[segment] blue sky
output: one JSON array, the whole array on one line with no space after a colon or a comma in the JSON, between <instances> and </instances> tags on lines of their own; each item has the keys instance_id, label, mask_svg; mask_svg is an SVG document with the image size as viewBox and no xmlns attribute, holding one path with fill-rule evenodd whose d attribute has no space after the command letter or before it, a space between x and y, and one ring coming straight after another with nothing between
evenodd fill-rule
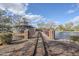
<instances>
[{"instance_id":1,"label":"blue sky","mask_svg":"<svg viewBox=\"0 0 79 59\"><path fill-rule=\"evenodd\" d=\"M14 16L18 15L22 16L30 20L32 20L32 24L35 25L39 22L42 22L40 21L45 22L54 22L58 24L65 24L67 22L73 22L74 24L79 23L79 4L77 3L0 3L0 9L6 10L7 11L7 15L10 15L16 18L18 18Z\"/></svg>"},{"instance_id":2,"label":"blue sky","mask_svg":"<svg viewBox=\"0 0 79 59\"><path fill-rule=\"evenodd\" d=\"M49 20L54 21L56 21L60 23L61 24L62 24L68 21L77 16L79 16L79 9L78 11L79 7L78 8L79 5L74 3L67 4L69 3L31 3L33 4L29 4L28 8L27 12L28 10L28 13L30 13L43 16Z\"/></svg>"}]
</instances>

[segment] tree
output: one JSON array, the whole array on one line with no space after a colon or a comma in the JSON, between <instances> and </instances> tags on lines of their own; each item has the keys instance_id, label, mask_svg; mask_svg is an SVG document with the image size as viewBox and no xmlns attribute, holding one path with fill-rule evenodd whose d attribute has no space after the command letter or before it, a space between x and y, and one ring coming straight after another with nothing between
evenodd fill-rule
<instances>
[{"instance_id":1,"label":"tree","mask_svg":"<svg viewBox=\"0 0 79 59\"><path fill-rule=\"evenodd\" d=\"M53 32L54 38L55 40L55 28L56 24L55 23L51 21L51 22L44 23L46 22L41 22L37 24L39 29L40 27L42 30L42 28L46 29L50 29L53 30L54 34Z\"/></svg>"},{"instance_id":2,"label":"tree","mask_svg":"<svg viewBox=\"0 0 79 59\"><path fill-rule=\"evenodd\" d=\"M24 30L27 30L25 29L30 27L29 23L29 19L28 19L24 17L20 17L22 18L17 21L16 22L13 29L14 32L22 32L23 34Z\"/></svg>"},{"instance_id":3,"label":"tree","mask_svg":"<svg viewBox=\"0 0 79 59\"><path fill-rule=\"evenodd\" d=\"M46 23L42 22L38 22L40 23L37 23L38 28L43 29L41 28L46 28Z\"/></svg>"},{"instance_id":4,"label":"tree","mask_svg":"<svg viewBox=\"0 0 79 59\"><path fill-rule=\"evenodd\" d=\"M73 23L71 21L70 23L66 23L65 26L65 31L73 31Z\"/></svg>"},{"instance_id":5,"label":"tree","mask_svg":"<svg viewBox=\"0 0 79 59\"><path fill-rule=\"evenodd\" d=\"M5 16L5 11L1 10L0 11L0 31L3 32L7 31L5 32L10 31L11 31L11 27L12 21L10 17L9 16Z\"/></svg>"},{"instance_id":6,"label":"tree","mask_svg":"<svg viewBox=\"0 0 79 59\"><path fill-rule=\"evenodd\" d=\"M73 28L74 31L79 31L79 24L75 26Z\"/></svg>"},{"instance_id":7,"label":"tree","mask_svg":"<svg viewBox=\"0 0 79 59\"><path fill-rule=\"evenodd\" d=\"M64 31L65 29L64 25L59 25L56 27L56 31Z\"/></svg>"},{"instance_id":8,"label":"tree","mask_svg":"<svg viewBox=\"0 0 79 59\"><path fill-rule=\"evenodd\" d=\"M4 15L6 13L5 10L1 10L0 8L0 16Z\"/></svg>"}]
</instances>

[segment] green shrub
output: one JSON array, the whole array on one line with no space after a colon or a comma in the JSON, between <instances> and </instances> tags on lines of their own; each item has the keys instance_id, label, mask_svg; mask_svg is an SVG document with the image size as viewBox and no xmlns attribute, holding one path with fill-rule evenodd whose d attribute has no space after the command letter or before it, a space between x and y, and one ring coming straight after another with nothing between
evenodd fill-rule
<instances>
[{"instance_id":1,"label":"green shrub","mask_svg":"<svg viewBox=\"0 0 79 59\"><path fill-rule=\"evenodd\" d=\"M79 36L72 36L70 37L72 41L77 42L75 41L79 42Z\"/></svg>"},{"instance_id":2,"label":"green shrub","mask_svg":"<svg viewBox=\"0 0 79 59\"><path fill-rule=\"evenodd\" d=\"M0 44L10 44L12 40L12 34L10 33L1 33L0 36Z\"/></svg>"}]
</instances>

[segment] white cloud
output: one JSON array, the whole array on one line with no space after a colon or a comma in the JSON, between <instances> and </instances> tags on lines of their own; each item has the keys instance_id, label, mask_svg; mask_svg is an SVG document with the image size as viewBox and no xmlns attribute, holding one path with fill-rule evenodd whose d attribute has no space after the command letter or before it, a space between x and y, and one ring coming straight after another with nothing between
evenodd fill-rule
<instances>
[{"instance_id":1,"label":"white cloud","mask_svg":"<svg viewBox=\"0 0 79 59\"><path fill-rule=\"evenodd\" d=\"M25 14L25 10L27 10L27 8L28 4L16 3L0 3L0 9L7 10L5 9L9 10L9 11L14 13L15 14Z\"/></svg>"},{"instance_id":2,"label":"white cloud","mask_svg":"<svg viewBox=\"0 0 79 59\"><path fill-rule=\"evenodd\" d=\"M35 26L36 24L42 21L43 22L47 22L45 21L50 19L47 19L44 17L40 15L35 15L31 13L25 14L25 10L26 12L28 10L28 6L29 4L16 3L0 3L0 9L7 10L17 15L24 15L22 17L26 18L27 20L31 22L31 24ZM51 20L55 23L56 23L58 22ZM16 17L15 16L15 18L16 18Z\"/></svg>"},{"instance_id":3,"label":"white cloud","mask_svg":"<svg viewBox=\"0 0 79 59\"><path fill-rule=\"evenodd\" d=\"M68 12L66 13L71 14L73 13L77 10L68 10Z\"/></svg>"},{"instance_id":4,"label":"white cloud","mask_svg":"<svg viewBox=\"0 0 79 59\"><path fill-rule=\"evenodd\" d=\"M36 15L30 14L29 16L28 14L22 17L32 20L40 20L44 18L44 17L40 15Z\"/></svg>"},{"instance_id":5,"label":"white cloud","mask_svg":"<svg viewBox=\"0 0 79 59\"><path fill-rule=\"evenodd\" d=\"M14 14L19 15L17 14L22 15L24 16L22 17L24 17L31 20L39 20L44 19L44 17L40 15L34 15L31 13L25 14L25 10L26 12L28 8L27 8L29 4L17 3L0 3L0 9L7 10L14 13Z\"/></svg>"},{"instance_id":6,"label":"white cloud","mask_svg":"<svg viewBox=\"0 0 79 59\"><path fill-rule=\"evenodd\" d=\"M66 23L72 22L74 25L74 26L79 24L79 16L77 16L73 18Z\"/></svg>"},{"instance_id":7,"label":"white cloud","mask_svg":"<svg viewBox=\"0 0 79 59\"><path fill-rule=\"evenodd\" d=\"M36 25L39 21L40 23L42 19L43 22L45 19L43 16L39 15L28 14L24 16L21 18L26 18L28 22L29 22L33 25Z\"/></svg>"},{"instance_id":8,"label":"white cloud","mask_svg":"<svg viewBox=\"0 0 79 59\"><path fill-rule=\"evenodd\" d=\"M7 10L15 14L16 15L23 15L21 16L25 18L29 21L33 23L31 24L35 24L34 25L38 22L45 19L43 16L39 15L35 15L31 13L26 14L25 11L27 11L28 7L29 4L16 3L0 3L0 9L5 10Z\"/></svg>"},{"instance_id":9,"label":"white cloud","mask_svg":"<svg viewBox=\"0 0 79 59\"><path fill-rule=\"evenodd\" d=\"M31 22L32 25L37 27L37 24L41 22L48 23L52 24L57 26L59 23L59 22L52 20L46 18L40 15L39 15L28 14L22 17L26 18L29 22Z\"/></svg>"},{"instance_id":10,"label":"white cloud","mask_svg":"<svg viewBox=\"0 0 79 59\"><path fill-rule=\"evenodd\" d=\"M72 5L72 9L70 9L66 12L69 14L71 14L77 12L79 9L79 3L74 4Z\"/></svg>"}]
</instances>

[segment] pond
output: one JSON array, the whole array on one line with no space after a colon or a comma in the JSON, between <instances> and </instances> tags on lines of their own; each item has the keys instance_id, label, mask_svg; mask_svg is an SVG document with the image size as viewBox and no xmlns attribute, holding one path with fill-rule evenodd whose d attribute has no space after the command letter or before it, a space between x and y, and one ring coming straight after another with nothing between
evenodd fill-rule
<instances>
[{"instance_id":1,"label":"pond","mask_svg":"<svg viewBox=\"0 0 79 59\"><path fill-rule=\"evenodd\" d=\"M67 39L65 40L70 39L70 36L79 36L79 32L67 32L69 31L64 32L60 32L56 31L55 34L55 38L56 40L63 39L61 40Z\"/></svg>"}]
</instances>

